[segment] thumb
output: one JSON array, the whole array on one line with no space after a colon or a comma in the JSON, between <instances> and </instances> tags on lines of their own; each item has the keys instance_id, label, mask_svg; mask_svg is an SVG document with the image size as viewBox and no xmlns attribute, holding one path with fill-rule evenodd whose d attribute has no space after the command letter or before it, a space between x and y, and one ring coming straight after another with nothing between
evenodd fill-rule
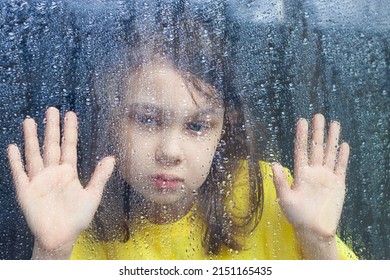
<instances>
[{"instance_id":1,"label":"thumb","mask_svg":"<svg viewBox=\"0 0 390 280\"><path fill-rule=\"evenodd\" d=\"M102 159L98 164L92 176L90 181L87 186L86 189L91 195L93 195L98 198L99 202L103 192L103 190L114 169L115 164L115 160L114 157L109 156Z\"/></svg>"},{"instance_id":2,"label":"thumb","mask_svg":"<svg viewBox=\"0 0 390 280\"><path fill-rule=\"evenodd\" d=\"M9 144L8 151L7 149L8 155L9 163L11 170L14 183L17 193L19 193L28 185L29 181L29 179L25 171L20 152L19 148L14 144L10 145Z\"/></svg>"},{"instance_id":3,"label":"thumb","mask_svg":"<svg viewBox=\"0 0 390 280\"><path fill-rule=\"evenodd\" d=\"M272 167L273 175L273 179L277 194L277 197L283 201L287 198L289 193L291 190L288 182L286 173L282 165L278 163L273 163L271 167Z\"/></svg>"}]
</instances>

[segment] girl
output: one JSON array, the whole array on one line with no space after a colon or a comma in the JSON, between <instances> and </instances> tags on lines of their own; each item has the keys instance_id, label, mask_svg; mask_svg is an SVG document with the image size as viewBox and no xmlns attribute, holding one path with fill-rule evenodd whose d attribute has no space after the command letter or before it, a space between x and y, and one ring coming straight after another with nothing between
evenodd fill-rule
<instances>
[{"instance_id":1,"label":"girl","mask_svg":"<svg viewBox=\"0 0 390 280\"><path fill-rule=\"evenodd\" d=\"M75 113L67 112L64 119L62 140L60 137L60 119L58 110L50 107L46 113L46 125L42 156L40 149L34 120L28 118L23 122L26 166L22 162L21 153L15 145L10 145L8 155L19 202L35 239L33 258L40 259L96 258L107 259L321 259L355 258L353 254L335 235L343 204L349 147L346 143L338 144L340 125L335 122L330 123L327 140L324 144L325 121L323 115L315 115L312 122L311 144L308 146L308 123L305 119L298 120L295 145L294 182L279 163L270 164L256 160L252 144L254 136L245 117L246 113L244 105L228 86L229 71L223 49L223 40L212 49L206 49L202 37L194 35L191 28L191 42L184 46L185 54L180 54L183 44L171 46L157 34L148 37L150 46L143 46L143 50L129 52L122 57L114 68L104 69L106 73L96 84L95 88L106 92L109 101L107 134L113 156L104 157L98 164L85 189L79 181L77 167L77 119Z\"/></svg>"}]
</instances>

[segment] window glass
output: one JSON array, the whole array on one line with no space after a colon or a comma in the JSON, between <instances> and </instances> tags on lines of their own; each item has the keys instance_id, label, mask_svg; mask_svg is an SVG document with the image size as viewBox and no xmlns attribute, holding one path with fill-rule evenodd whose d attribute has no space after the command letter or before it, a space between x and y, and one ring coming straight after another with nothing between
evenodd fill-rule
<instances>
[{"instance_id":1,"label":"window glass","mask_svg":"<svg viewBox=\"0 0 390 280\"><path fill-rule=\"evenodd\" d=\"M126 161L126 154L145 156L150 152L145 148L149 142L132 137L130 142L122 141L128 134L152 138L169 131L181 131L182 135L159 142L163 148L175 153L176 142L203 143L198 154L191 154L200 169L195 179L209 176L204 170L210 164L222 170L231 163L231 159L245 155L245 160L279 161L294 173L294 146L295 124L300 117L310 119L315 113L322 113L327 121L336 120L342 124L341 140L348 142L351 148L347 177L347 192L337 234L361 259L390 259L389 157L390 25L389 0L305 0L295 1L273 0L236 0L228 1L186 0L128 1L124 0L74 1L27 1L0 1L0 136L0 206L0 259L27 259L31 257L34 240L17 202L7 158L7 146L13 142L23 149L22 121L27 117L34 118L38 125L39 141L44 142L45 109L56 106L62 118L67 110L76 111L79 120L78 167L81 183L86 186L99 160L112 153ZM133 164L113 173L122 179L139 177L152 166L145 163L141 171ZM227 136L219 143L218 129L227 130L221 121L225 112L233 122L229 128L243 138L233 141ZM222 103L216 92L221 93L235 106L239 106L245 114L242 118L227 110L218 111ZM225 146L250 142L254 144L251 153L236 151L234 155ZM156 159L168 164L182 160L178 154L175 160L163 153ZM224 170L225 179L212 178L231 185L229 170ZM133 194L128 191L114 197L122 202ZM153 180L165 187L169 179L158 177ZM105 209L116 211L119 205L111 201ZM127 96L150 97L148 106L143 106L145 100ZM222 203L229 210L234 198ZM214 197L205 199L202 203L215 203ZM198 102L196 107L183 107L193 101ZM154 238L148 238L146 246L152 246ZM184 108L178 111L172 100ZM137 175L126 174L126 170L133 170ZM178 93L193 99L178 98ZM102 209L101 219L108 219ZM240 129L253 132L240 134ZM109 191L103 197L109 201ZM233 246L233 256L239 246ZM160 61L150 65L146 61ZM124 95L123 92L142 94ZM216 148L217 152L205 152ZM169 240L163 240L169 246Z\"/></svg>"}]
</instances>

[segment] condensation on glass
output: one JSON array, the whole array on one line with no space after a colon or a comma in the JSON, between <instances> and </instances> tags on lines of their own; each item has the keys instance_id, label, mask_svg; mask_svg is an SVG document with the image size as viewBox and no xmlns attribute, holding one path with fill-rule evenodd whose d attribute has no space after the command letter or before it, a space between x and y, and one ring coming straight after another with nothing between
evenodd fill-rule
<instances>
[{"instance_id":1,"label":"condensation on glass","mask_svg":"<svg viewBox=\"0 0 390 280\"><path fill-rule=\"evenodd\" d=\"M228 32L231 63L235 76L232 90L239 92L249 105L248 115L254 126L264 124L271 138L262 140L259 134L258 151L265 150L265 159L281 161L292 168L294 124L299 117L309 117L319 111L328 118L341 121L343 125L342 138L350 142L352 153L348 175L348 189L339 233L362 259L390 259L389 157L390 25L390 2L386 0L329 0L288 1L284 0L182 1L116 1L112 0L90 1L30 1L0 1L0 118L0 164L1 170L0 259L19 259L30 258L33 240L16 202L5 152L8 144L15 142L22 144L21 122L27 116L37 118L42 136L43 111L52 104L62 111L75 110L81 120L80 127L79 159L83 175L86 179L92 171L90 163L95 163L100 154L81 152L94 148L94 138L103 133L99 127L99 121L104 121L104 115L95 113L105 106L105 98L94 94L93 88L99 76L102 61L120 61L120 54L115 51L124 48L132 39L130 30L136 30L140 36L147 37L156 22L164 22L164 31L175 36L175 24L189 16L202 14L215 26L213 37ZM205 28L203 36L210 36Z\"/></svg>"}]
</instances>

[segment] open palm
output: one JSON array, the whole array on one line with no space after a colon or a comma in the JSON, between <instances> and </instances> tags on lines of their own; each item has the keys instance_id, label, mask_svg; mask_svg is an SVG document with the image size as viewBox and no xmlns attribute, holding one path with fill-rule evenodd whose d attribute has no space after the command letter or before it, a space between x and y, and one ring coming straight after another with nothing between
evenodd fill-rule
<instances>
[{"instance_id":1,"label":"open palm","mask_svg":"<svg viewBox=\"0 0 390 280\"><path fill-rule=\"evenodd\" d=\"M77 116L72 112L67 112L64 121L64 129L62 142L60 138L59 111L54 108L49 108L46 113L47 124L46 122L43 155L41 153L37 135L36 122L31 119L26 119L23 124L24 133L26 168L23 163L20 151L16 145L10 145L8 149L8 155L18 200L31 230L40 247L48 251L57 249L76 240L81 231L88 227L99 204L104 186L113 171L114 161L113 157L106 157L98 165L87 187L83 188L78 178L77 167Z\"/></svg>"},{"instance_id":2,"label":"open palm","mask_svg":"<svg viewBox=\"0 0 390 280\"><path fill-rule=\"evenodd\" d=\"M318 114L314 116L312 125L313 129L310 148L308 145L308 124L305 119L298 120L295 143L294 166L294 181L291 187L288 184L284 170L280 164L273 164L274 180L281 207L286 217L296 230L309 231L324 238L329 238L335 235L338 223L341 215L345 192L345 183L346 171L349 154L349 144L343 143L339 146L340 125L336 122L331 122L326 143L324 141L325 120L322 115Z\"/></svg>"}]
</instances>

